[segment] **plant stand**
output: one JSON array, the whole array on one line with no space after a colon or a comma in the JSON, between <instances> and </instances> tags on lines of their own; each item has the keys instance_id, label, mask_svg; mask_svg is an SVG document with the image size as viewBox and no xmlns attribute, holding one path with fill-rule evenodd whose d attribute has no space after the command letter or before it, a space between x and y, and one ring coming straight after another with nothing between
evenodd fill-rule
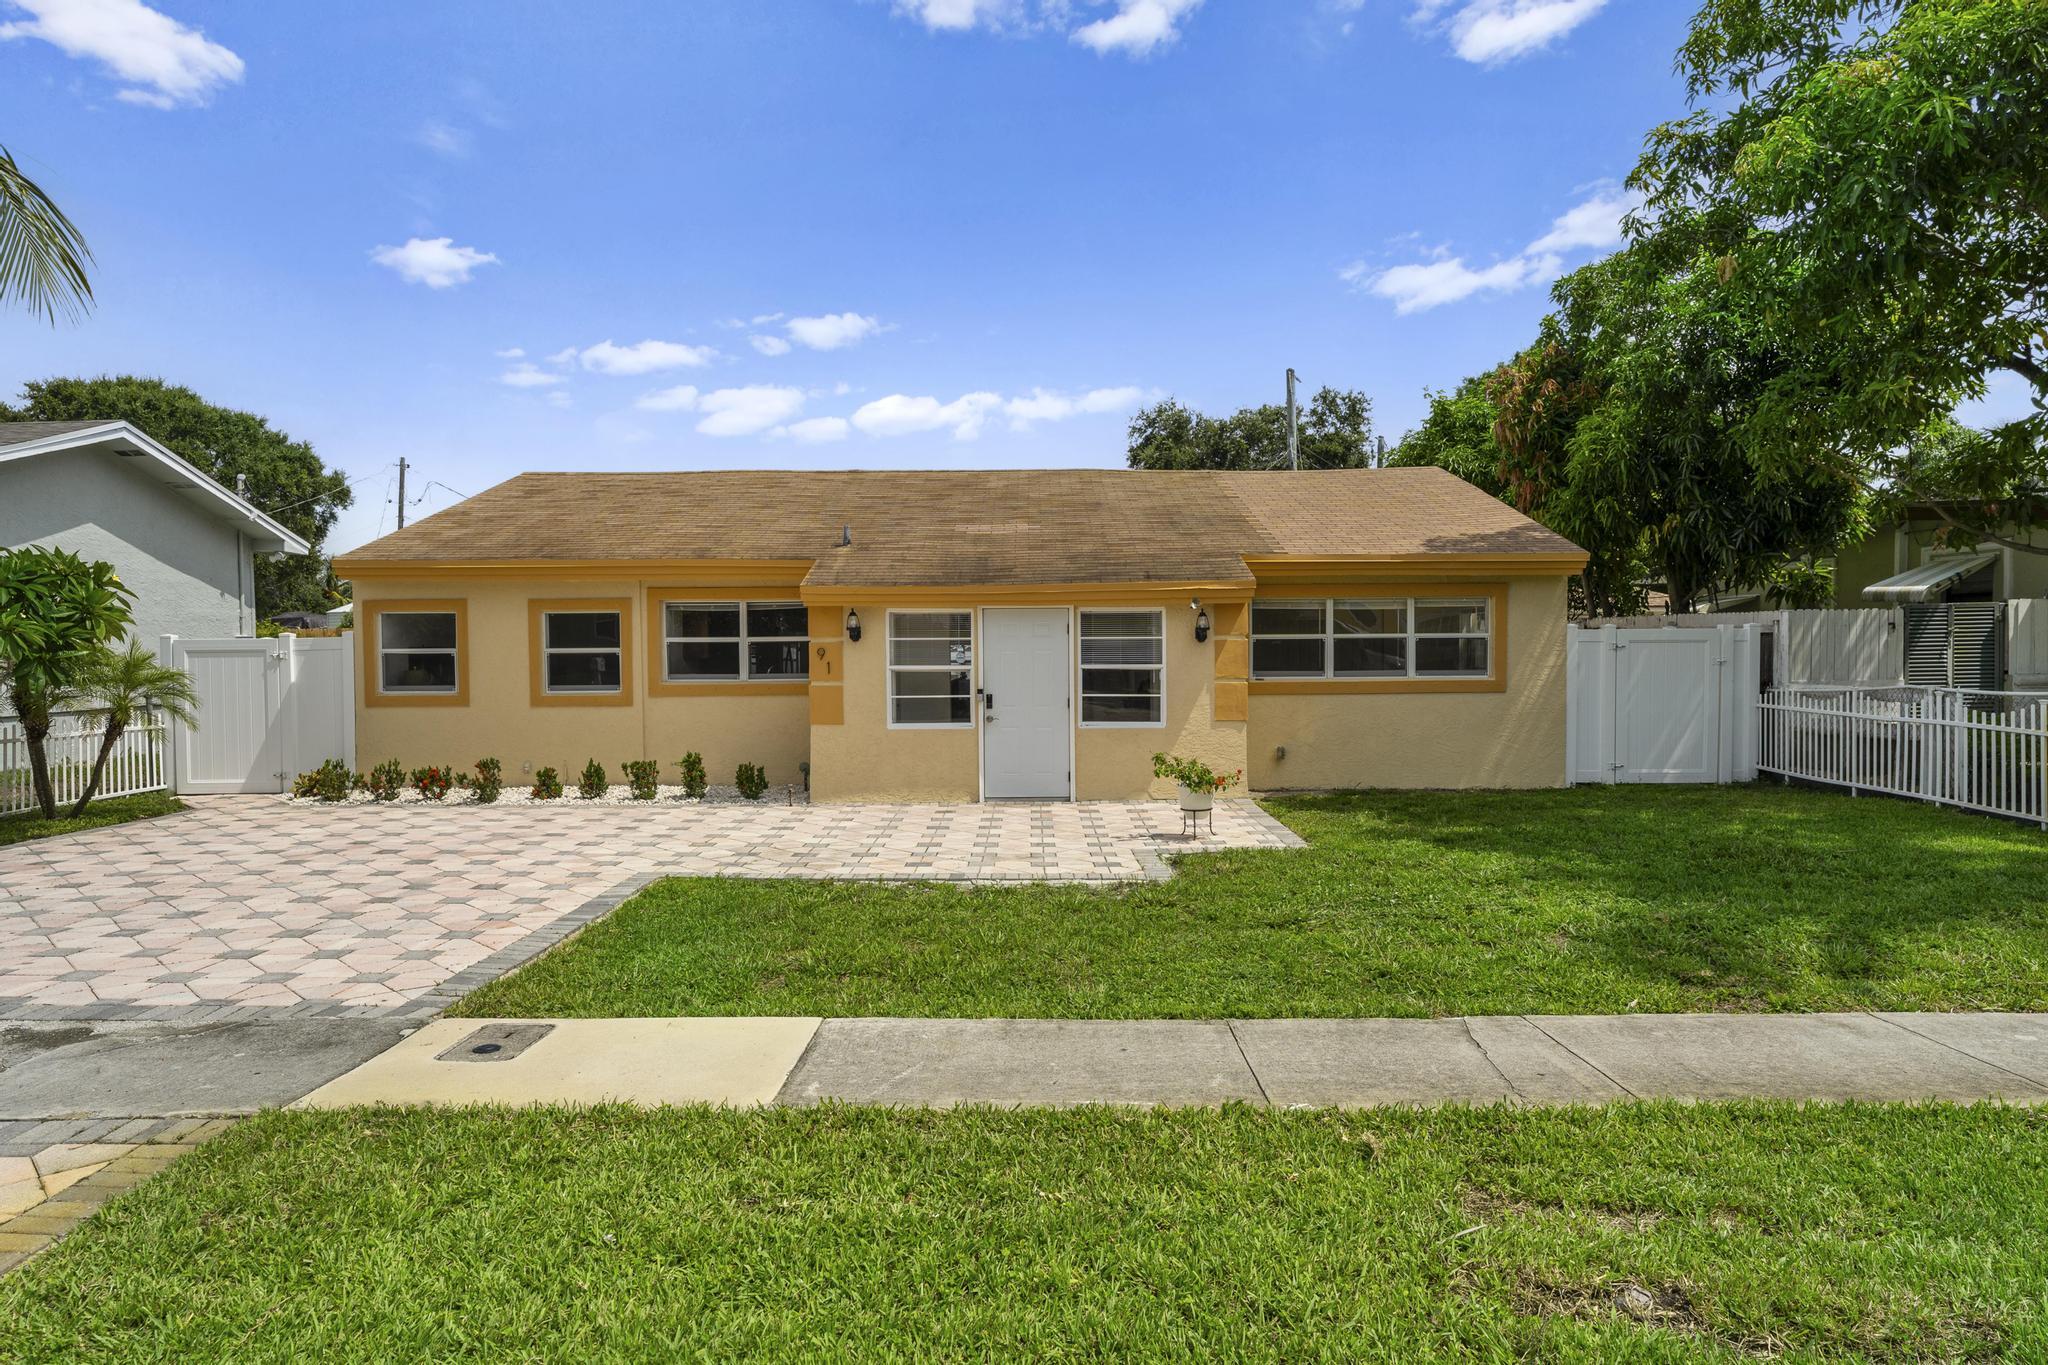
<instances>
[{"instance_id":1,"label":"plant stand","mask_svg":"<svg viewBox=\"0 0 2048 1365\"><path fill-rule=\"evenodd\" d=\"M1182 818L1181 837L1196 838L1201 836L1205 821L1209 835L1214 835L1213 815L1214 793L1209 791L1194 791L1183 787L1180 793L1179 806Z\"/></svg>"}]
</instances>

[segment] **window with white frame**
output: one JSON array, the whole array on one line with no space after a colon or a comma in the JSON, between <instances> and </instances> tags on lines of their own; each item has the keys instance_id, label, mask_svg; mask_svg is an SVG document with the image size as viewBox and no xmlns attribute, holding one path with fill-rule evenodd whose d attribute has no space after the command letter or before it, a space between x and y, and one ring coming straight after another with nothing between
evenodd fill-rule
<instances>
[{"instance_id":1,"label":"window with white frame","mask_svg":"<svg viewBox=\"0 0 2048 1365\"><path fill-rule=\"evenodd\" d=\"M385 611L377 615L380 690L388 694L451 694L457 691L457 628L455 612Z\"/></svg>"},{"instance_id":2,"label":"window with white frame","mask_svg":"<svg viewBox=\"0 0 2048 1365\"><path fill-rule=\"evenodd\" d=\"M622 613L615 611L546 611L542 616L543 689L550 694L600 694L620 692L622 685Z\"/></svg>"},{"instance_id":3,"label":"window with white frame","mask_svg":"<svg viewBox=\"0 0 2048 1365\"><path fill-rule=\"evenodd\" d=\"M969 612L931 611L888 613L888 656L890 723L898 727L958 728L972 726L972 618Z\"/></svg>"},{"instance_id":4,"label":"window with white frame","mask_svg":"<svg viewBox=\"0 0 2048 1365\"><path fill-rule=\"evenodd\" d=\"M1487 678L1492 671L1492 599L1479 598L1354 598L1258 600L1253 603L1251 630L1252 677L1261 679Z\"/></svg>"},{"instance_id":5,"label":"window with white frame","mask_svg":"<svg viewBox=\"0 0 2048 1365\"><path fill-rule=\"evenodd\" d=\"M1081 723L1087 727L1154 726L1163 725L1163 614L1157 610L1084 610L1080 612Z\"/></svg>"},{"instance_id":6,"label":"window with white frame","mask_svg":"<svg viewBox=\"0 0 2048 1365\"><path fill-rule=\"evenodd\" d=\"M801 602L768 601L764 602L668 602L663 605L665 680L672 682L761 680L800 681L808 677L808 612Z\"/></svg>"}]
</instances>

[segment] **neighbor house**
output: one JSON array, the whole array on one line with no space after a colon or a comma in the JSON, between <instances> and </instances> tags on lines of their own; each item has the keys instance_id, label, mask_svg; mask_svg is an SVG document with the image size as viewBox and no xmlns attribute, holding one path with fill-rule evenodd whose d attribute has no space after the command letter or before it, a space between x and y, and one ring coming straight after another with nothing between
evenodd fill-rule
<instances>
[{"instance_id":1,"label":"neighbor house","mask_svg":"<svg viewBox=\"0 0 2048 1365\"><path fill-rule=\"evenodd\" d=\"M684 752L700 751L716 783L748 761L785 783L807 770L816 800L1104 799L1170 794L1150 771L1157 750L1198 758L1261 789L1353 787L1545 787L1565 782L1565 588L1585 553L1453 475L1422 469L1305 472L1122 471L542 473L523 475L340 558L335 569L354 584L361 672L358 763L502 760L509 780L551 765L571 780L585 760L659 759L666 781Z\"/></svg>"},{"instance_id":2,"label":"neighbor house","mask_svg":"<svg viewBox=\"0 0 2048 1365\"><path fill-rule=\"evenodd\" d=\"M1935 505L1920 504L1837 555L1834 571L1837 607L1899 606L1906 682L1989 690L2048 688L2048 550L2048 532L2006 527L2005 538L2018 544L1982 543L1963 550L1951 545L1950 524Z\"/></svg>"},{"instance_id":3,"label":"neighbor house","mask_svg":"<svg viewBox=\"0 0 2048 1365\"><path fill-rule=\"evenodd\" d=\"M259 555L308 552L306 542L127 422L0 422L0 547L52 546L111 565L134 595L132 636L153 644L163 634L208 638L251 635L256 628L254 557Z\"/></svg>"}]
</instances>

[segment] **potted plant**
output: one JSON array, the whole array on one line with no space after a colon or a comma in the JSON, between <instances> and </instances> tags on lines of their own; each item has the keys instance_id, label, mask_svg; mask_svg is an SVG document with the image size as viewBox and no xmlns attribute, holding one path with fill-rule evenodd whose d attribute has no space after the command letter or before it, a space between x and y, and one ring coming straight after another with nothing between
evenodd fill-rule
<instances>
[{"instance_id":1,"label":"potted plant","mask_svg":"<svg viewBox=\"0 0 2048 1365\"><path fill-rule=\"evenodd\" d=\"M1157 752L1153 759L1155 776L1174 780L1180 789L1180 808L1184 814L1192 815L1212 811L1216 794L1237 785L1242 779L1242 769L1229 774L1220 774L1201 761Z\"/></svg>"}]
</instances>

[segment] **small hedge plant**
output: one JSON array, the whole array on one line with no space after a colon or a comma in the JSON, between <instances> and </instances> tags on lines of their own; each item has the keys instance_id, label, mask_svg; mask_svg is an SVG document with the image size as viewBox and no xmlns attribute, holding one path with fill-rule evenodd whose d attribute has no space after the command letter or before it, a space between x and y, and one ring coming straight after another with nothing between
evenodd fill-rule
<instances>
[{"instance_id":1,"label":"small hedge plant","mask_svg":"<svg viewBox=\"0 0 2048 1365\"><path fill-rule=\"evenodd\" d=\"M657 793L659 766L658 761L646 760L628 760L622 762L621 766L633 799L645 801L655 800Z\"/></svg>"},{"instance_id":2,"label":"small hedge plant","mask_svg":"<svg viewBox=\"0 0 2048 1365\"><path fill-rule=\"evenodd\" d=\"M563 794L563 785L558 771L550 766L538 769L530 794L534 800L544 801L559 799Z\"/></svg>"},{"instance_id":3,"label":"small hedge plant","mask_svg":"<svg viewBox=\"0 0 2048 1365\"><path fill-rule=\"evenodd\" d=\"M498 800L503 788L501 762L494 757L487 757L476 761L476 773L470 784L478 804L491 804Z\"/></svg>"},{"instance_id":4,"label":"small hedge plant","mask_svg":"<svg viewBox=\"0 0 2048 1365\"><path fill-rule=\"evenodd\" d=\"M759 800L768 788L768 780L764 770L760 766L750 763L741 763L735 772L735 785L743 798L750 801Z\"/></svg>"},{"instance_id":5,"label":"small hedge plant","mask_svg":"<svg viewBox=\"0 0 2048 1365\"><path fill-rule=\"evenodd\" d=\"M412 770L410 781L414 789L426 800L437 801L444 799L455 780L454 772L446 765L430 765Z\"/></svg>"},{"instance_id":6,"label":"small hedge plant","mask_svg":"<svg viewBox=\"0 0 2048 1365\"><path fill-rule=\"evenodd\" d=\"M608 775L603 765L593 759L587 762L582 771L578 784L578 795L587 801L601 799L609 788Z\"/></svg>"},{"instance_id":7,"label":"small hedge plant","mask_svg":"<svg viewBox=\"0 0 2048 1365\"><path fill-rule=\"evenodd\" d=\"M705 796L708 789L708 780L704 763L700 753L693 751L682 756L679 766L684 796L689 799L700 800Z\"/></svg>"},{"instance_id":8,"label":"small hedge plant","mask_svg":"<svg viewBox=\"0 0 2048 1365\"><path fill-rule=\"evenodd\" d=\"M362 779L362 786L374 800L381 802L395 801L406 783L406 771L397 759L388 759L374 766Z\"/></svg>"},{"instance_id":9,"label":"small hedge plant","mask_svg":"<svg viewBox=\"0 0 2048 1365\"><path fill-rule=\"evenodd\" d=\"M292 795L301 799L311 798L330 803L344 802L358 784L357 774L338 760L331 759L324 762L318 769L298 775L293 784Z\"/></svg>"}]
</instances>

